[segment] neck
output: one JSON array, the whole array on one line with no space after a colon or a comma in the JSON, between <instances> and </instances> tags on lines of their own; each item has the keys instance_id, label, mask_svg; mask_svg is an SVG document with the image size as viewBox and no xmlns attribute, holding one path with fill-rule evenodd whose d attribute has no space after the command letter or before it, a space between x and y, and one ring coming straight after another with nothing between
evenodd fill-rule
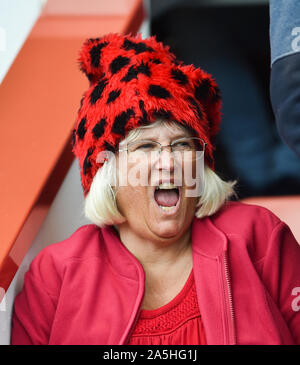
<instances>
[{"instance_id":1,"label":"neck","mask_svg":"<svg viewBox=\"0 0 300 365\"><path fill-rule=\"evenodd\" d=\"M191 228L179 239L175 240L169 240L152 241L138 236L124 225L123 227L119 226L118 228L120 239L127 248L140 262L145 272L145 292L142 305L142 309L155 309L165 304L175 297L182 288L188 277L193 266L191 236Z\"/></svg>"},{"instance_id":2,"label":"neck","mask_svg":"<svg viewBox=\"0 0 300 365\"><path fill-rule=\"evenodd\" d=\"M116 227L120 237L120 239L125 246L138 260L142 265L146 273L147 274L152 276L156 273L163 274L165 273L169 275L176 271L183 263L191 262L192 256L191 233L191 229L187 230L183 236L178 239L164 239L156 240L146 239L138 235L126 225L121 225Z\"/></svg>"}]
</instances>

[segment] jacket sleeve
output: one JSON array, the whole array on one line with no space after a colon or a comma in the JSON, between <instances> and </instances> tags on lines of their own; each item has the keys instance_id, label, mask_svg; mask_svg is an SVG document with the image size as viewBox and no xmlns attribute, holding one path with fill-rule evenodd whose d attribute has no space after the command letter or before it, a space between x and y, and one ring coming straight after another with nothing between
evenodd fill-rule
<instances>
[{"instance_id":1,"label":"jacket sleeve","mask_svg":"<svg viewBox=\"0 0 300 365\"><path fill-rule=\"evenodd\" d=\"M294 237L288 226L284 222L280 222L275 227L272 232L264 261L262 273L264 282L277 305L287 324L296 343L300 345L300 246Z\"/></svg>"},{"instance_id":2,"label":"jacket sleeve","mask_svg":"<svg viewBox=\"0 0 300 365\"><path fill-rule=\"evenodd\" d=\"M56 307L58 299L58 295L54 293L53 284L50 293L48 283L53 283L57 282L55 273L48 260L43 253L35 258L31 264L30 268L25 275L23 289L17 296L15 300L12 321L11 345L45 345L49 343L52 324L55 316ZM47 287L45 284L47 281Z\"/></svg>"},{"instance_id":3,"label":"jacket sleeve","mask_svg":"<svg viewBox=\"0 0 300 365\"><path fill-rule=\"evenodd\" d=\"M270 96L278 130L281 137L290 148L300 157L300 103L299 105L300 91L299 85L300 79L300 29L299 16L294 15L300 13L300 4L299 0L270 0L270 35L271 57Z\"/></svg>"}]
</instances>

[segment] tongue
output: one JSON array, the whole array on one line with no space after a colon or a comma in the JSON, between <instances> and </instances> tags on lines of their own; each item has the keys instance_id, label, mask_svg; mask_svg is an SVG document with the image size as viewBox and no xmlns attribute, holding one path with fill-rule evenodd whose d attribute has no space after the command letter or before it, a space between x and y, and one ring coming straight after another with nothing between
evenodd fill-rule
<instances>
[{"instance_id":1,"label":"tongue","mask_svg":"<svg viewBox=\"0 0 300 365\"><path fill-rule=\"evenodd\" d=\"M178 200L178 195L177 190L173 189L169 189L171 190L156 190L154 196L157 203L158 204L164 206L175 206Z\"/></svg>"}]
</instances>

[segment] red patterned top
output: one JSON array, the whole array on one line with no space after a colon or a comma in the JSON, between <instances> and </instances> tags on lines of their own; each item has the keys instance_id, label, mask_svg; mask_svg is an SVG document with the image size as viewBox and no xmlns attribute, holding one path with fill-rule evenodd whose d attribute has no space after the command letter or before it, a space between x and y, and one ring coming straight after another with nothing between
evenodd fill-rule
<instances>
[{"instance_id":1,"label":"red patterned top","mask_svg":"<svg viewBox=\"0 0 300 365\"><path fill-rule=\"evenodd\" d=\"M185 285L178 295L166 305L154 310L141 310L138 320L129 341L129 345L201 345L206 344L206 340L199 310L193 272L193 269Z\"/></svg>"}]
</instances>

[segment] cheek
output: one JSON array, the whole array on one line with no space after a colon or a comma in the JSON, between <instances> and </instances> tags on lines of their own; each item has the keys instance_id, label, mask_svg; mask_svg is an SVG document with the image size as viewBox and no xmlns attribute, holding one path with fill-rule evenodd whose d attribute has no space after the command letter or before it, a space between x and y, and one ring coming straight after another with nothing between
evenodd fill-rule
<instances>
[{"instance_id":1,"label":"cheek","mask_svg":"<svg viewBox=\"0 0 300 365\"><path fill-rule=\"evenodd\" d=\"M151 169L149 165L145 159L133 159L129 157L127 158L123 156L123 157L117 160L117 179L118 183L122 186L130 186L135 189L141 186L145 186L149 185L150 181Z\"/></svg>"},{"instance_id":2,"label":"cheek","mask_svg":"<svg viewBox=\"0 0 300 365\"><path fill-rule=\"evenodd\" d=\"M142 187L134 187L129 185L127 186L123 186L119 187L116 199L118 209L123 216L128 218L128 217L133 215L137 216L137 212L141 211L141 208L145 205L146 201L145 193L143 191Z\"/></svg>"},{"instance_id":3,"label":"cheek","mask_svg":"<svg viewBox=\"0 0 300 365\"><path fill-rule=\"evenodd\" d=\"M199 197L202 195L203 191L204 171L204 167L202 161L194 161L189 164L185 164L183 171L183 191L186 196L189 200L190 205L197 204Z\"/></svg>"},{"instance_id":4,"label":"cheek","mask_svg":"<svg viewBox=\"0 0 300 365\"><path fill-rule=\"evenodd\" d=\"M148 178L150 173L149 169L149 165L143 161L135 161L135 163L130 163L130 161L125 158L121 159L117 161L117 171L118 191L116 196L117 206L120 212L124 217L128 217L133 215L137 216L137 212L141 212L142 208L148 203L148 194L147 196L149 182Z\"/></svg>"},{"instance_id":5,"label":"cheek","mask_svg":"<svg viewBox=\"0 0 300 365\"><path fill-rule=\"evenodd\" d=\"M198 202L199 198L198 197L194 197L192 198L188 198L188 203L187 203L190 209L189 211L190 215L194 215L196 211L196 206Z\"/></svg>"}]
</instances>

